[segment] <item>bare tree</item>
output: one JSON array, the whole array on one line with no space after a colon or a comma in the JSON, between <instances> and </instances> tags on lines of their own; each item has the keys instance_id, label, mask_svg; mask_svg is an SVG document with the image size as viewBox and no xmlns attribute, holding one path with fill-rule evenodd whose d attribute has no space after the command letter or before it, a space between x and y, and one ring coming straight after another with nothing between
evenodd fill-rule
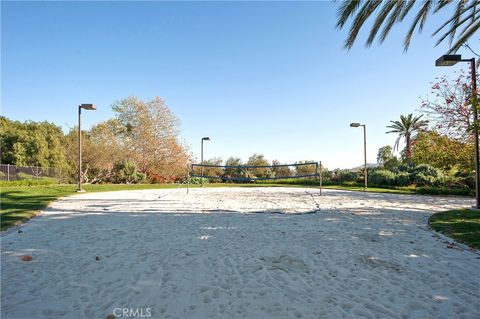
<instances>
[{"instance_id":1,"label":"bare tree","mask_svg":"<svg viewBox=\"0 0 480 319\"><path fill-rule=\"evenodd\" d=\"M149 175L154 174L173 178L185 175L187 162L189 157L186 149L179 139L179 121L161 98L156 96L152 101L146 102L142 101L135 97L131 97L115 102L112 108L116 114L116 118L122 129L118 132L122 138L124 145L132 156L141 172L145 172Z\"/></svg>"},{"instance_id":2,"label":"bare tree","mask_svg":"<svg viewBox=\"0 0 480 319\"><path fill-rule=\"evenodd\" d=\"M466 75L464 71L461 71L455 80L451 80L444 76L438 79L432 86L433 97L421 101L421 111L426 114L429 120L433 125L434 129L441 133L453 138L466 142L473 139L473 110L471 106L471 88L469 76Z\"/></svg>"}]
</instances>

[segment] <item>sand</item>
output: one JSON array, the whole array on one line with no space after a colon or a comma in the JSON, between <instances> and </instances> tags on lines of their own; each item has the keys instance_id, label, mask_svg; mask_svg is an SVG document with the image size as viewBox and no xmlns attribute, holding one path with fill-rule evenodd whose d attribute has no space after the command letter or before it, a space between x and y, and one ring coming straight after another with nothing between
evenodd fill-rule
<instances>
[{"instance_id":1,"label":"sand","mask_svg":"<svg viewBox=\"0 0 480 319\"><path fill-rule=\"evenodd\" d=\"M318 197L318 190L298 188L208 188L191 190L188 196L184 190L147 190L80 194L58 200L41 214L20 228L23 232L11 231L3 234L1 239L1 318L104 318L112 314L122 318L480 318L480 254L459 245L449 245L450 240L427 229L426 224L429 215L437 211L473 205L473 200L456 197L431 197L324 190L324 196ZM23 255L32 255L32 261L21 261Z\"/></svg>"}]
</instances>

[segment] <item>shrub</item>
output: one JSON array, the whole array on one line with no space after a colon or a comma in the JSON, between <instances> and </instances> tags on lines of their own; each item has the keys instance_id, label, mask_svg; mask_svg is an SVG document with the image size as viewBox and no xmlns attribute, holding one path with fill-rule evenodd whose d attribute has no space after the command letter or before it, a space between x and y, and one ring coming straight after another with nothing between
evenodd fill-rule
<instances>
[{"instance_id":1,"label":"shrub","mask_svg":"<svg viewBox=\"0 0 480 319\"><path fill-rule=\"evenodd\" d=\"M324 168L321 172L323 181L331 181L334 175L334 172Z\"/></svg>"},{"instance_id":2,"label":"shrub","mask_svg":"<svg viewBox=\"0 0 480 319\"><path fill-rule=\"evenodd\" d=\"M129 160L125 160L116 164L114 169L116 182L125 183L129 184L132 183L137 183L143 181L146 177L146 175L137 171L135 162Z\"/></svg>"},{"instance_id":3,"label":"shrub","mask_svg":"<svg viewBox=\"0 0 480 319\"><path fill-rule=\"evenodd\" d=\"M459 171L454 175L458 183L463 186L469 188L474 188L475 186L475 177L473 172L471 173L463 171Z\"/></svg>"},{"instance_id":4,"label":"shrub","mask_svg":"<svg viewBox=\"0 0 480 319\"><path fill-rule=\"evenodd\" d=\"M414 166L410 164L404 163L400 163L396 168L396 172L412 172L412 170Z\"/></svg>"},{"instance_id":5,"label":"shrub","mask_svg":"<svg viewBox=\"0 0 480 319\"><path fill-rule=\"evenodd\" d=\"M355 171L343 170L336 170L334 172L332 180L338 182L339 184L343 184L347 182L356 182L359 176L359 173Z\"/></svg>"},{"instance_id":6,"label":"shrub","mask_svg":"<svg viewBox=\"0 0 480 319\"><path fill-rule=\"evenodd\" d=\"M396 175L395 180L395 185L398 186L408 186L412 184L412 177L410 173L406 172L400 172Z\"/></svg>"},{"instance_id":7,"label":"shrub","mask_svg":"<svg viewBox=\"0 0 480 319\"><path fill-rule=\"evenodd\" d=\"M421 173L417 174L415 174L413 178L414 180L414 184L417 186L438 186L437 179L433 176L431 176Z\"/></svg>"},{"instance_id":8,"label":"shrub","mask_svg":"<svg viewBox=\"0 0 480 319\"><path fill-rule=\"evenodd\" d=\"M396 184L396 175L394 172L387 170L376 170L372 172L371 172L369 176L369 180L371 184L380 185L387 185L392 186Z\"/></svg>"},{"instance_id":9,"label":"shrub","mask_svg":"<svg viewBox=\"0 0 480 319\"><path fill-rule=\"evenodd\" d=\"M441 174L441 172L436 168L428 164L420 164L418 165L413 167L413 173L416 174L423 174L424 176L439 177Z\"/></svg>"},{"instance_id":10,"label":"shrub","mask_svg":"<svg viewBox=\"0 0 480 319\"><path fill-rule=\"evenodd\" d=\"M442 175L441 171L428 164L422 164L412 167L412 181L415 185L420 186L438 186L440 179Z\"/></svg>"},{"instance_id":11,"label":"shrub","mask_svg":"<svg viewBox=\"0 0 480 319\"><path fill-rule=\"evenodd\" d=\"M208 183L208 179L207 178L195 177L189 177L189 184L194 184L199 185L197 184L202 184L202 178L204 183L204 184Z\"/></svg>"},{"instance_id":12,"label":"shrub","mask_svg":"<svg viewBox=\"0 0 480 319\"><path fill-rule=\"evenodd\" d=\"M186 179L176 176L166 176L158 174L151 174L150 173L149 178L150 183L175 183ZM143 174L141 173L140 173L138 174Z\"/></svg>"},{"instance_id":13,"label":"shrub","mask_svg":"<svg viewBox=\"0 0 480 319\"><path fill-rule=\"evenodd\" d=\"M147 179L147 175L145 173L137 172L137 178L139 179L136 181L140 183L143 182Z\"/></svg>"},{"instance_id":14,"label":"shrub","mask_svg":"<svg viewBox=\"0 0 480 319\"><path fill-rule=\"evenodd\" d=\"M21 180L34 179L35 177L34 175L22 172L19 172L15 175L17 176L17 180Z\"/></svg>"},{"instance_id":15,"label":"shrub","mask_svg":"<svg viewBox=\"0 0 480 319\"><path fill-rule=\"evenodd\" d=\"M57 184L58 182L59 181L53 178L49 178L43 177L45 178L33 179L25 179L10 181L0 181L0 186L3 187L24 186L37 186L50 185Z\"/></svg>"}]
</instances>

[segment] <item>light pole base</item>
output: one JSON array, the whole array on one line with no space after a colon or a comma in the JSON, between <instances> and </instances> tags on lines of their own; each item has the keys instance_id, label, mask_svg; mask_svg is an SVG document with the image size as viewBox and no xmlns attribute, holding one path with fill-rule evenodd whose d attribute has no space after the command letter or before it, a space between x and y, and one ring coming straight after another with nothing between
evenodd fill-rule
<instances>
[{"instance_id":1,"label":"light pole base","mask_svg":"<svg viewBox=\"0 0 480 319\"><path fill-rule=\"evenodd\" d=\"M87 192L83 189L77 189L76 192L78 193L82 193Z\"/></svg>"}]
</instances>

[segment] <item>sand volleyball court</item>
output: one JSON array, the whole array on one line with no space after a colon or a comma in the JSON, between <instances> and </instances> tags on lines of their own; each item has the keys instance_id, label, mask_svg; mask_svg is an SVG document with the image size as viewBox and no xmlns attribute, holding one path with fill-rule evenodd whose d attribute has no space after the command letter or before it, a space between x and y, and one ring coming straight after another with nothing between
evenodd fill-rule
<instances>
[{"instance_id":1,"label":"sand volleyball court","mask_svg":"<svg viewBox=\"0 0 480 319\"><path fill-rule=\"evenodd\" d=\"M480 318L480 255L456 245L450 245L446 239L426 229L427 216L437 211L473 205L473 201L465 198L396 195L326 190L321 198L317 190L298 188L207 188L190 190L188 197L185 190L146 190L81 194L57 200L39 217L18 228L3 234L1 240L1 318L107 318L110 314L120 318L421 318ZM33 256L31 261L20 260L25 255Z\"/></svg>"}]
</instances>

